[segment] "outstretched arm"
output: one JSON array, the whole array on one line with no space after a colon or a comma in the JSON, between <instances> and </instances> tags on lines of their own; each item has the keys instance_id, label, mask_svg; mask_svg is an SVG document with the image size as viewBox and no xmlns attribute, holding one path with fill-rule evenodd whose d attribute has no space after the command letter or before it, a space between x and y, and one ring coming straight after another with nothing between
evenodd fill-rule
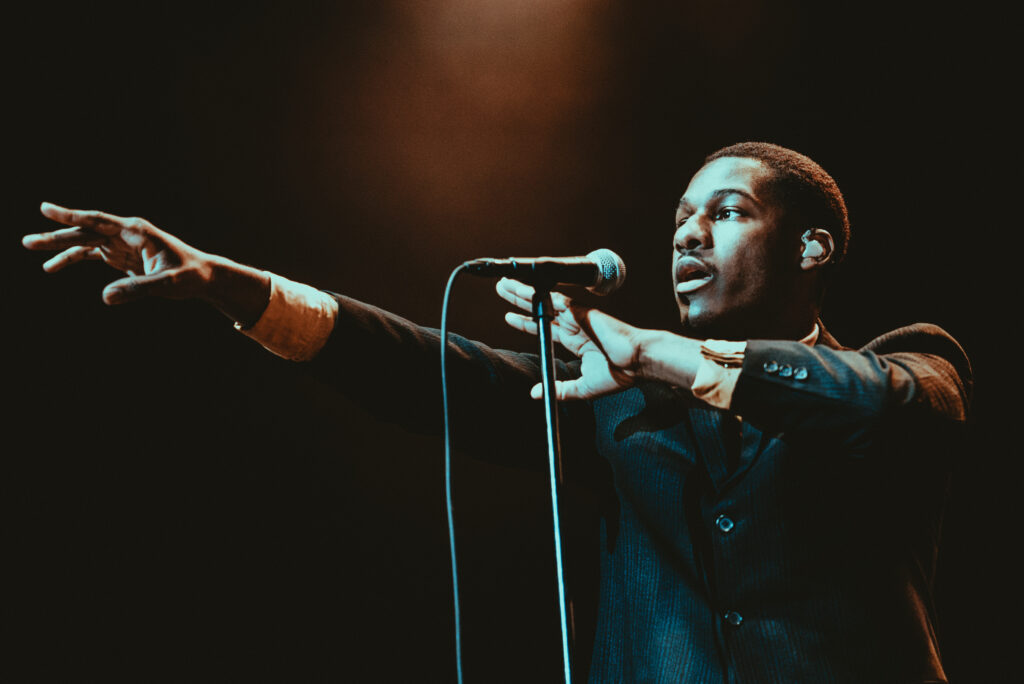
<instances>
[{"instance_id":1,"label":"outstretched arm","mask_svg":"<svg viewBox=\"0 0 1024 684\"><path fill-rule=\"evenodd\" d=\"M71 209L45 202L39 207L44 216L67 227L44 233L25 235L22 245L31 250L60 252L43 264L44 270L52 273L84 260L100 260L127 275L108 284L102 294L105 303L113 305L153 296L175 299L195 298L207 301L232 319L244 325L250 325L259 319L267 305L270 294L270 281L267 273L197 249L141 218L116 216L102 212Z\"/></svg>"},{"instance_id":2,"label":"outstretched arm","mask_svg":"<svg viewBox=\"0 0 1024 684\"><path fill-rule=\"evenodd\" d=\"M419 327L392 314L340 295L331 295L197 249L143 219L121 217L97 211L73 210L44 202L40 210L47 217L64 225L55 231L25 236L23 243L29 249L59 252L44 264L45 271L54 272L84 260L102 260L125 275L105 286L103 300L112 305L152 296L180 299L195 298L211 303L246 329L245 333L276 354L293 360L314 361L308 368L381 417L427 433L440 431L439 357L441 339L436 330ZM523 451L543 453L528 447L543 437L540 407L527 399L528 390L540 373L533 356L494 349L451 335L450 375L456 388L452 404L460 442L486 446L486 451L512 454L511 463L523 462ZM524 437L494 440L511 426ZM565 364L559 364L560 378L572 374Z\"/></svg>"},{"instance_id":3,"label":"outstretched arm","mask_svg":"<svg viewBox=\"0 0 1024 684\"><path fill-rule=\"evenodd\" d=\"M639 379L661 381L690 391L713 406L729 409L767 433L795 433L824 442L841 442L853 451L872 441L880 428L897 420L926 420L934 424L959 423L965 419L970 396L971 368L959 345L942 329L920 324L891 332L858 351L785 340L753 340L736 344L744 349L726 363L728 370L703 352L705 343L668 332L636 328L598 311L575 304L562 294L552 295L557 317L553 325L553 338L581 359L581 377L557 384L559 399L588 399L629 387ZM521 310L530 310L533 288L505 279L497 285L498 294ZM505 318L512 327L536 335L536 324L525 314L509 313ZM533 397L540 397L540 386L533 387ZM708 341L708 348L722 344Z\"/></svg>"}]
</instances>

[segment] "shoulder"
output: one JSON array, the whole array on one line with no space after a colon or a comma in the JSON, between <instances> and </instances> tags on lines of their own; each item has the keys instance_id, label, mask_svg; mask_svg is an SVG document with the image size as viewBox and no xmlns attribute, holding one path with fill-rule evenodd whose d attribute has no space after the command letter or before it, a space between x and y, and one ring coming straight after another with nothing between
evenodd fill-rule
<instances>
[{"instance_id":1,"label":"shoulder","mask_svg":"<svg viewBox=\"0 0 1024 684\"><path fill-rule=\"evenodd\" d=\"M861 348L860 353L877 355L888 364L902 368L914 377L926 396L940 405L935 407L962 420L966 417L973 391L973 371L967 354L953 336L937 325L926 323L915 323L886 333L875 338Z\"/></svg>"},{"instance_id":2,"label":"shoulder","mask_svg":"<svg viewBox=\"0 0 1024 684\"><path fill-rule=\"evenodd\" d=\"M915 323L886 333L875 338L862 347L862 350L878 353L910 352L933 353L969 366L966 354L955 338L939 326L928 323Z\"/></svg>"},{"instance_id":3,"label":"shoulder","mask_svg":"<svg viewBox=\"0 0 1024 684\"><path fill-rule=\"evenodd\" d=\"M963 385L969 390L973 382L973 372L967 355L955 338L939 326L928 323L915 323L886 333L875 338L861 348L861 351L872 352L876 354L897 356L909 354L924 355L945 361Z\"/></svg>"}]
</instances>

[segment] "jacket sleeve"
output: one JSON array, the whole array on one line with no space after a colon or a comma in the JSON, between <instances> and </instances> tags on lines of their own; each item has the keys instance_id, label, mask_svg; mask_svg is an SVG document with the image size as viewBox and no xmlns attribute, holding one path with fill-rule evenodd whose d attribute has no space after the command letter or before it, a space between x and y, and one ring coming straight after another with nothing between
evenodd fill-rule
<instances>
[{"instance_id":1,"label":"jacket sleeve","mask_svg":"<svg viewBox=\"0 0 1024 684\"><path fill-rule=\"evenodd\" d=\"M731 409L768 434L784 433L795 439L823 440L855 452L873 443L879 434L888 433L901 422L963 423L967 416L972 378L968 359L956 341L938 326L918 324L887 333L858 351L835 349L820 345L810 347L797 342L756 340L748 342L741 372L733 396Z\"/></svg>"},{"instance_id":2,"label":"jacket sleeve","mask_svg":"<svg viewBox=\"0 0 1024 684\"><path fill-rule=\"evenodd\" d=\"M443 432L440 363L440 330L419 326L399 316L347 297L332 293L340 306L331 336L308 368L375 416L416 432L439 435ZM447 360L450 415L455 446L493 461L521 466L543 466L546 462L543 403L529 398L530 388L540 380L539 356L497 349L450 333ZM589 412L585 405L560 403L562 425L571 429L577 413ZM558 361L555 375L561 379L578 375L578 362L568 364Z\"/></svg>"}]
</instances>

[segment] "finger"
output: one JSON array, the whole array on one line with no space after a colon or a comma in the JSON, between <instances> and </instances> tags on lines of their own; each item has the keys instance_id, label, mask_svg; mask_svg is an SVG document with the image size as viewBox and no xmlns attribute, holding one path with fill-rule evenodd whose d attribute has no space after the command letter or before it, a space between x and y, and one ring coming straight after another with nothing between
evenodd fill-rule
<instances>
[{"instance_id":1,"label":"finger","mask_svg":"<svg viewBox=\"0 0 1024 684\"><path fill-rule=\"evenodd\" d=\"M555 381L555 396L558 401L570 400L576 400L585 398L582 388L577 381ZM531 398L535 399L539 399L543 398L543 387L540 382L531 388Z\"/></svg>"},{"instance_id":2,"label":"finger","mask_svg":"<svg viewBox=\"0 0 1024 684\"><path fill-rule=\"evenodd\" d=\"M552 292L551 295L554 308L556 312L564 311L572 306L572 299L560 292Z\"/></svg>"},{"instance_id":3,"label":"finger","mask_svg":"<svg viewBox=\"0 0 1024 684\"><path fill-rule=\"evenodd\" d=\"M174 294L175 275L173 271L167 271L156 274L129 277L117 280L107 285L104 289L102 295L104 302L109 305L121 304L151 296L170 296Z\"/></svg>"},{"instance_id":4,"label":"finger","mask_svg":"<svg viewBox=\"0 0 1024 684\"><path fill-rule=\"evenodd\" d=\"M529 316L512 312L508 312L505 316L506 323L519 331L534 335L538 334L538 327L536 322Z\"/></svg>"},{"instance_id":5,"label":"finger","mask_svg":"<svg viewBox=\"0 0 1024 684\"><path fill-rule=\"evenodd\" d=\"M52 220L71 226L79 226L108 236L121 230L129 219L99 211L70 209L48 202L43 202L40 206L41 213Z\"/></svg>"},{"instance_id":6,"label":"finger","mask_svg":"<svg viewBox=\"0 0 1024 684\"><path fill-rule=\"evenodd\" d=\"M538 334L538 324L533 316L526 315L513 312L507 312L505 316L506 323L519 331L534 335ZM570 325L567 327L561 319L552 320L552 331L554 340L571 351L570 347L566 344L566 339L579 332L579 327L572 321L567 321Z\"/></svg>"},{"instance_id":7,"label":"finger","mask_svg":"<svg viewBox=\"0 0 1024 684\"><path fill-rule=\"evenodd\" d=\"M83 260L97 260L102 258L99 249L94 247L80 246L76 246L70 248L51 258L43 264L43 269L47 272L51 273L56 272L70 265Z\"/></svg>"},{"instance_id":8,"label":"finger","mask_svg":"<svg viewBox=\"0 0 1024 684\"><path fill-rule=\"evenodd\" d=\"M501 298L520 309L531 311L534 292L534 288L517 281L506 278L501 278L496 285L496 291Z\"/></svg>"},{"instance_id":9,"label":"finger","mask_svg":"<svg viewBox=\"0 0 1024 684\"><path fill-rule=\"evenodd\" d=\"M532 311L532 306L535 289L531 286L509 278L500 278L496 285L496 291L502 298L517 307L525 310ZM570 298L559 292L551 292L552 303L556 312L560 312L568 308L572 302Z\"/></svg>"},{"instance_id":10,"label":"finger","mask_svg":"<svg viewBox=\"0 0 1024 684\"><path fill-rule=\"evenodd\" d=\"M52 250L65 249L69 247L84 245L93 246L106 242L106 236L98 235L94 232L78 227L60 229L46 233L33 234L24 236L22 242L24 247L31 250Z\"/></svg>"},{"instance_id":11,"label":"finger","mask_svg":"<svg viewBox=\"0 0 1024 684\"><path fill-rule=\"evenodd\" d=\"M557 318L552 324L552 340L573 354L579 357L581 347L587 340L576 336L579 332L579 328L574 323L572 328L566 328ZM505 323L520 331L532 335L538 335L538 323L530 316L511 312L505 314Z\"/></svg>"}]
</instances>

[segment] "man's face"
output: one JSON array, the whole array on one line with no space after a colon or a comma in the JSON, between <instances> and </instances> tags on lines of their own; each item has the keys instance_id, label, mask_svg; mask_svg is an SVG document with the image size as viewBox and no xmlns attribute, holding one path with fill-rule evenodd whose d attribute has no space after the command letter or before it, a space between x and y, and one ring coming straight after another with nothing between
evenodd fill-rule
<instances>
[{"instance_id":1,"label":"man's face","mask_svg":"<svg viewBox=\"0 0 1024 684\"><path fill-rule=\"evenodd\" d=\"M702 338L745 339L749 337L772 336L793 319L793 306L800 307L804 299L796 297L800 291L799 240L781 229L782 208L766 188L770 171L757 160L725 157L707 164L691 180L677 210L673 248L673 282L685 334Z\"/></svg>"}]
</instances>

